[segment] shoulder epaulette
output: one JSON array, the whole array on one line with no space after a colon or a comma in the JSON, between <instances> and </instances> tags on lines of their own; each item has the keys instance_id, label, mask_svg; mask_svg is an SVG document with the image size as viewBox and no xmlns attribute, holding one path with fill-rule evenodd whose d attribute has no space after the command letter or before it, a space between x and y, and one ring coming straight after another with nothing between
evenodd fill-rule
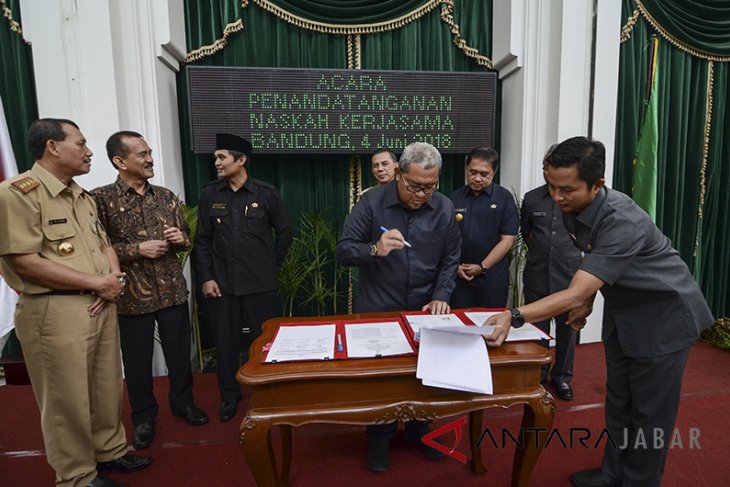
<instances>
[{"instance_id":1,"label":"shoulder epaulette","mask_svg":"<svg viewBox=\"0 0 730 487\"><path fill-rule=\"evenodd\" d=\"M11 183L11 186L15 187L18 190L25 194L29 193L31 191L40 186L40 182L37 181L31 177L28 176Z\"/></svg>"}]
</instances>

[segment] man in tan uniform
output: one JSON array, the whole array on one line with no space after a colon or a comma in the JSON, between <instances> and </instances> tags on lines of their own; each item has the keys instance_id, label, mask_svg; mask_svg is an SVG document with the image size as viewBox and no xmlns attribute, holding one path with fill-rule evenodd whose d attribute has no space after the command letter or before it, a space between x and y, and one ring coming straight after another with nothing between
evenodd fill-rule
<instances>
[{"instance_id":1,"label":"man in tan uniform","mask_svg":"<svg viewBox=\"0 0 730 487\"><path fill-rule=\"evenodd\" d=\"M77 125L70 120L42 119L32 123L29 130L29 150L35 161L31 170L0 183L0 266L9 285L22 293L15 312L16 331L21 344L41 416L43 434L48 461L55 471L57 486L113 487L123 485L97 474L97 469L130 472L146 467L151 462L150 458L127 454L125 431L121 421L122 387L120 348L115 301L124 291L125 277L120 271L119 262L98 219L93 198L73 180L74 176L89 173L92 153Z\"/></svg>"}]
</instances>

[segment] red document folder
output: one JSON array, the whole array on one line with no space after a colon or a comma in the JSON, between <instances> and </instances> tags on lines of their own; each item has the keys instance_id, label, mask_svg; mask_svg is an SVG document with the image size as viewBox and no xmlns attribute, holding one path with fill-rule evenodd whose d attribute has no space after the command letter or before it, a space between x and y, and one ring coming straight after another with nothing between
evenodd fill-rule
<instances>
[{"instance_id":1,"label":"red document folder","mask_svg":"<svg viewBox=\"0 0 730 487\"><path fill-rule=\"evenodd\" d=\"M276 341L279 332L282 328L294 326L310 326L335 325L335 332L333 348L333 357L324 360L331 360L358 358L364 357L349 357L348 352L345 325L353 325L375 323L397 322L411 350L409 353L397 355L400 356L416 355L416 349L408 326L406 326L400 318L396 317L391 318L377 318L371 319L349 320L315 321L307 321L286 323L282 323L276 332L271 342L264 347L264 353L262 359L262 363L278 363L276 362L267 362L268 353L271 347ZM338 346L340 339L342 343L342 351L338 351Z\"/></svg>"}]
</instances>

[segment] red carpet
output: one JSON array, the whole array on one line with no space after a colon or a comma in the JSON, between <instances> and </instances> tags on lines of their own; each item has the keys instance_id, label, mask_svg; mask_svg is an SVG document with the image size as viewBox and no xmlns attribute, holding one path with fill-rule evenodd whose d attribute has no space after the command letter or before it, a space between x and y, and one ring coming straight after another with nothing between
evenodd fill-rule
<instances>
[{"instance_id":1,"label":"red carpet","mask_svg":"<svg viewBox=\"0 0 730 487\"><path fill-rule=\"evenodd\" d=\"M293 457L290 484L295 487L335 486L362 487L374 485L400 487L415 485L509 486L514 445L508 438L505 448L500 444L503 429L517 436L521 410L512 408L507 410L486 410L484 423L497 443L496 447L487 436L483 442L483 458L489 470L484 476L474 476L464 464L450 458L429 463L399 435L393 442L390 471L382 474L369 473L364 464L366 441L363 428L339 425L310 425L293 429ZM143 453L154 457L154 463L144 471L128 475L113 474L109 476L134 486L250 486L254 483L238 442L238 428L245 409L240 407L238 419L222 424L217 419L219 399L215 375L199 374L194 377L196 401L212 418L206 426L194 427L171 415L166 403L167 385L165 378L155 379L156 395L162 402L155 443ZM730 472L727 456L730 444L724 434L730 425L727 405L730 398L730 354L700 342L691 352L683 387L683 394L677 426L683 448L670 449L663 486L724 486ZM543 453L533 475L532 486L569 486L568 478L573 471L599 465L604 441L594 448L603 426L603 409L605 370L602 345L579 345L576 361L576 375L572 384L576 399L570 403L557 399L558 411L554 425L566 443L570 442L570 428L587 428L592 436L582 446L575 435L573 448L565 448L556 436ZM45 460L37 410L30 386L0 386L0 487L53 486L54 475ZM690 428L699 429L699 449L690 447ZM129 438L132 430L127 403L123 412ZM459 451L468 455L465 428ZM453 440L453 434L444 438L447 443ZM442 419L435 426L450 422Z\"/></svg>"}]
</instances>

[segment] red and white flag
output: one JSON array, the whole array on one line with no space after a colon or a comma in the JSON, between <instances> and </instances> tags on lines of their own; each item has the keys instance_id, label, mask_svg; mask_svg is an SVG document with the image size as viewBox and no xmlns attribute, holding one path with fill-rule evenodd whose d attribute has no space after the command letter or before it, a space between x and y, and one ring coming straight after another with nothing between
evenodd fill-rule
<instances>
[{"instance_id":1,"label":"red and white flag","mask_svg":"<svg viewBox=\"0 0 730 487\"><path fill-rule=\"evenodd\" d=\"M0 181L10 178L18 174L17 167L7 126L2 98L0 96ZM14 328L14 320L13 318L18 297L17 293L9 287L0 274L0 354L5 342L5 336Z\"/></svg>"}]
</instances>

